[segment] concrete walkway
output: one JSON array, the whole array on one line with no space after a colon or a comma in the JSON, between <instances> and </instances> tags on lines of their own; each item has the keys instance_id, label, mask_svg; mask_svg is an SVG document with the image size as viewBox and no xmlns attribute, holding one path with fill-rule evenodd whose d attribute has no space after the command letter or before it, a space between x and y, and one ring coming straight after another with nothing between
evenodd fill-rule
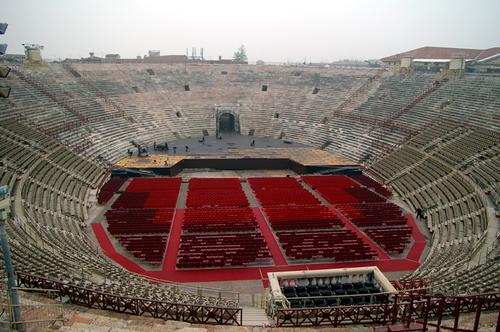
<instances>
[{"instance_id":1,"label":"concrete walkway","mask_svg":"<svg viewBox=\"0 0 500 332\"><path fill-rule=\"evenodd\" d=\"M243 325L246 326L256 326L263 327L271 325L272 322L268 317L264 309L257 308L253 307L243 307L242 316Z\"/></svg>"}]
</instances>

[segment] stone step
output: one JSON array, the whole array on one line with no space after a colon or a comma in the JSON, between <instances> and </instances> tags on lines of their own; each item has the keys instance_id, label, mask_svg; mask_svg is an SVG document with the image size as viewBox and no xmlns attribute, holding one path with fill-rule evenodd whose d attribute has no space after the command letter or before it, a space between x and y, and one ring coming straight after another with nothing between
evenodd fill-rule
<instances>
[{"instance_id":1,"label":"stone step","mask_svg":"<svg viewBox=\"0 0 500 332\"><path fill-rule=\"evenodd\" d=\"M248 206L253 207L257 207L261 208L261 206L254 194L251 188L248 183L248 182L244 181L246 182L241 182L241 186L248 200L250 205Z\"/></svg>"},{"instance_id":2,"label":"stone step","mask_svg":"<svg viewBox=\"0 0 500 332\"><path fill-rule=\"evenodd\" d=\"M260 327L270 326L272 322L267 315L264 309L257 308L253 307L243 307L242 316L242 322L243 326L262 326Z\"/></svg>"},{"instance_id":3,"label":"stone step","mask_svg":"<svg viewBox=\"0 0 500 332\"><path fill-rule=\"evenodd\" d=\"M71 305L65 309L65 322L61 325L48 327L40 330L44 332L57 330L67 332L144 332L148 331L161 332L171 332L175 331L190 332L208 332L204 326L194 326L190 323L178 321L167 321L159 319L102 311L92 309L86 312L81 312L82 308L76 307L70 309Z\"/></svg>"},{"instance_id":4,"label":"stone step","mask_svg":"<svg viewBox=\"0 0 500 332\"><path fill-rule=\"evenodd\" d=\"M187 195L188 191L188 183L184 182L182 182L179 190L179 194L176 206L177 209L186 208Z\"/></svg>"}]
</instances>

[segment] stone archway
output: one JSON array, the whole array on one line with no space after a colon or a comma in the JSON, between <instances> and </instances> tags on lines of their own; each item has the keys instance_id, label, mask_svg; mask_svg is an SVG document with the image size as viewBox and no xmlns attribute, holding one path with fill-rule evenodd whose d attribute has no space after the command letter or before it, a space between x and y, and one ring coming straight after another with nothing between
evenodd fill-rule
<instances>
[{"instance_id":1,"label":"stone archway","mask_svg":"<svg viewBox=\"0 0 500 332\"><path fill-rule=\"evenodd\" d=\"M223 133L232 133L239 134L240 132L239 111L238 106L216 106L216 134Z\"/></svg>"},{"instance_id":2,"label":"stone archway","mask_svg":"<svg viewBox=\"0 0 500 332\"><path fill-rule=\"evenodd\" d=\"M234 133L236 132L235 127L235 118L233 114L229 113L224 113L219 116L219 121L218 119L219 125L219 132L222 133Z\"/></svg>"}]
</instances>

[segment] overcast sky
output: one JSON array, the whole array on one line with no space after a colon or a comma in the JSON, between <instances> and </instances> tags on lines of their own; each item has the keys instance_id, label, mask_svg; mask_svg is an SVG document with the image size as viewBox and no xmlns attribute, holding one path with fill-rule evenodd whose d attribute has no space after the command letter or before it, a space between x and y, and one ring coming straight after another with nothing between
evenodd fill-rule
<instances>
[{"instance_id":1,"label":"overcast sky","mask_svg":"<svg viewBox=\"0 0 500 332\"><path fill-rule=\"evenodd\" d=\"M0 22L10 23L6 35L0 37L0 42L9 44L8 53L23 53L21 43L36 43L46 46L42 56L48 58L85 57L91 50L100 56L110 53L118 53L124 58L143 56L150 50L161 50L161 54L185 54L187 48L204 47L205 58L230 58L239 45L245 44L250 62L260 59L267 61L333 61L341 59L367 59L378 58L422 46L444 46L482 49L500 45L500 0L358 0L302 1L255 0L249 1L227 0L84 0L0 0Z\"/></svg>"}]
</instances>

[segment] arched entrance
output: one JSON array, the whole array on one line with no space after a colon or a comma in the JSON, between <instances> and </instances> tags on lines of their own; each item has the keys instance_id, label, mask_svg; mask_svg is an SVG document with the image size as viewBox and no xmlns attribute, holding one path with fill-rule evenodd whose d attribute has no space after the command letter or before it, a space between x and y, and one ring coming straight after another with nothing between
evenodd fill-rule
<instances>
[{"instance_id":1,"label":"arched entrance","mask_svg":"<svg viewBox=\"0 0 500 332\"><path fill-rule=\"evenodd\" d=\"M240 130L239 105L238 104L234 105L215 105L215 120L216 134L222 133L239 134Z\"/></svg>"},{"instance_id":2,"label":"arched entrance","mask_svg":"<svg viewBox=\"0 0 500 332\"><path fill-rule=\"evenodd\" d=\"M219 132L230 133L234 133L236 132L235 123L235 118L233 114L229 113L224 113L219 116L219 124L218 129L219 127Z\"/></svg>"}]
</instances>

